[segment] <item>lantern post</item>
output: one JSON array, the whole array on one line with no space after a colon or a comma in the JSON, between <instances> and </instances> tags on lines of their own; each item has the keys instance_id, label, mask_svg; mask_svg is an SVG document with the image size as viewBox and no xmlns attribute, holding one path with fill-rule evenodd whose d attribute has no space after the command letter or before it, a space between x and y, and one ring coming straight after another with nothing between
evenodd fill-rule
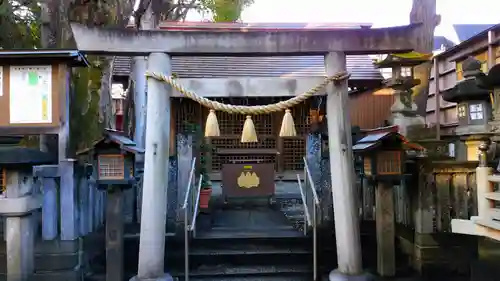
<instances>
[{"instance_id":1,"label":"lantern post","mask_svg":"<svg viewBox=\"0 0 500 281\"><path fill-rule=\"evenodd\" d=\"M123 266L124 248L124 214L123 210L124 200L124 190L132 188L136 181L134 174L135 168L135 157L144 153L143 149L136 146L135 142L126 137L121 132L105 130L103 138L94 143L93 147L79 153L79 155L87 154L88 158L92 163L93 170L88 174L93 174L95 183L98 189L107 191L106 218L106 236L105 240L106 246L106 280L124 280L124 270Z\"/></svg>"},{"instance_id":2,"label":"lantern post","mask_svg":"<svg viewBox=\"0 0 500 281\"><path fill-rule=\"evenodd\" d=\"M359 140L353 147L353 152L362 158L362 176L376 185L376 223L377 245L377 266L378 274L384 277L389 277L394 276L396 272L395 249L395 219L394 210L393 185L399 185L405 174L405 138L400 134L396 132L380 132L373 133Z\"/></svg>"}]
</instances>

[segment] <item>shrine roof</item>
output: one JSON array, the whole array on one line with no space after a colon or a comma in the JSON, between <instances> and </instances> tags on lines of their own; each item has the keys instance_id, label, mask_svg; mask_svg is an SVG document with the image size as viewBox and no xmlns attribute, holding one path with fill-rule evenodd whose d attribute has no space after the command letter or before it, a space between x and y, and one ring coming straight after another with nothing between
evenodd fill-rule
<instances>
[{"instance_id":1,"label":"shrine roof","mask_svg":"<svg viewBox=\"0 0 500 281\"><path fill-rule=\"evenodd\" d=\"M78 66L85 67L89 65L88 61L83 54L76 50L48 49L5 50L0 49L0 62L3 63L19 65L39 63L44 63L61 62L66 63L71 66Z\"/></svg>"},{"instance_id":2,"label":"shrine roof","mask_svg":"<svg viewBox=\"0 0 500 281\"><path fill-rule=\"evenodd\" d=\"M488 45L488 35L489 31L494 31L494 38L492 38L494 43L498 43L500 40L500 35L497 34L500 29L500 24L493 25L455 25L454 27L460 40L465 39L457 45L435 56L452 61L456 61L465 58L471 54L481 52L487 49Z\"/></svg>"},{"instance_id":3,"label":"shrine roof","mask_svg":"<svg viewBox=\"0 0 500 281\"><path fill-rule=\"evenodd\" d=\"M173 71L179 78L224 78L229 76L238 77L248 76L253 77L309 77L326 76L323 56L311 56L249 57L212 57L208 56L192 57L174 57L171 58ZM316 30L359 29L371 28L372 23L224 23L202 22L179 22L165 21L159 24L159 29L173 31L177 30L182 31L213 30L248 30L252 31L275 30L285 31ZM374 67L372 58L367 55L348 55L347 60L347 69L351 74L351 80L383 80L381 73ZM114 65L113 74L117 76L128 76L131 70L131 57L116 57Z\"/></svg>"},{"instance_id":4,"label":"shrine roof","mask_svg":"<svg viewBox=\"0 0 500 281\"><path fill-rule=\"evenodd\" d=\"M144 154L144 149L136 146L135 142L129 138L122 132L110 129L104 129L103 137L97 140L93 143L91 147L79 151L75 154L80 155L85 154L93 150L98 146L103 143L113 143L119 146L121 149L130 153L140 154Z\"/></svg>"},{"instance_id":5,"label":"shrine roof","mask_svg":"<svg viewBox=\"0 0 500 281\"><path fill-rule=\"evenodd\" d=\"M193 57L178 57L174 56L172 59L172 70L179 78L224 78L229 76L238 77L248 76L251 77L312 77L325 76L324 56L303 56L299 57L295 56L269 57L211 57L207 56ZM351 55L346 58L347 71L351 73L351 80L384 80L379 70L374 67L372 58L367 55ZM131 57L116 57L114 64L113 75L118 76L128 76L131 70Z\"/></svg>"}]
</instances>

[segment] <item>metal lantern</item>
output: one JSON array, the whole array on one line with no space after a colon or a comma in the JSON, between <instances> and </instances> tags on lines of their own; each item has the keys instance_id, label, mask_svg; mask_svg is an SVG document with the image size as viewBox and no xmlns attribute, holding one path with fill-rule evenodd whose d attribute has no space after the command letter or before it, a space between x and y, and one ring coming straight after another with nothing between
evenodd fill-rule
<instances>
[{"instance_id":1,"label":"metal lantern","mask_svg":"<svg viewBox=\"0 0 500 281\"><path fill-rule=\"evenodd\" d=\"M358 141L353 147L354 153L361 157L363 162L362 173L364 177L375 180L399 181L405 172L405 150L403 145L406 141L404 137L398 133L394 132L381 132L370 134Z\"/></svg>"},{"instance_id":2,"label":"metal lantern","mask_svg":"<svg viewBox=\"0 0 500 281\"><path fill-rule=\"evenodd\" d=\"M136 147L134 142L122 134L121 132L106 130L103 138L94 143L93 147L85 151L78 153L80 154L87 153L91 156L90 160L93 164L93 174L96 182L100 189L105 189L110 185L130 185L134 184L136 180L134 174L135 156L139 153L144 153L143 149Z\"/></svg>"}]
</instances>

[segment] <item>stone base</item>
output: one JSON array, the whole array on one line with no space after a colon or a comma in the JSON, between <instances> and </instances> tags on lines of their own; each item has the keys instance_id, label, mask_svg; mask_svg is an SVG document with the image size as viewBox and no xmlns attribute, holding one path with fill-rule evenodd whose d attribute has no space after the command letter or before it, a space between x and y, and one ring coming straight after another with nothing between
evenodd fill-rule
<instances>
[{"instance_id":1,"label":"stone base","mask_svg":"<svg viewBox=\"0 0 500 281\"><path fill-rule=\"evenodd\" d=\"M329 281L371 281L376 280L374 276L368 273L364 273L359 275L347 275L342 273L337 270L334 270L330 272L329 277Z\"/></svg>"},{"instance_id":2,"label":"stone base","mask_svg":"<svg viewBox=\"0 0 500 281\"><path fill-rule=\"evenodd\" d=\"M425 119L421 116L408 116L404 114L396 112L393 112L391 118L391 122L393 125L397 125L399 128L399 133L405 136L407 136L411 132L413 128L417 128L424 127L425 125Z\"/></svg>"},{"instance_id":3,"label":"stone base","mask_svg":"<svg viewBox=\"0 0 500 281\"><path fill-rule=\"evenodd\" d=\"M155 278L140 279L138 276L135 276L130 279L130 281L173 281L174 279L170 274L166 273L163 276Z\"/></svg>"}]
</instances>

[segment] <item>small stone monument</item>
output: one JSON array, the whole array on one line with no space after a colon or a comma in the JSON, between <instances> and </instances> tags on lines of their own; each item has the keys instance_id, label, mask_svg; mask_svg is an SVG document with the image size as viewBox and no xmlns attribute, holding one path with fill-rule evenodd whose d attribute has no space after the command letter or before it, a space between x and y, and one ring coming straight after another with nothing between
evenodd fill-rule
<instances>
[{"instance_id":1,"label":"small stone monument","mask_svg":"<svg viewBox=\"0 0 500 281\"><path fill-rule=\"evenodd\" d=\"M49 154L35 149L22 147L19 143L23 137L7 136L2 136L0 139L0 169L4 177L6 190L0 195L0 216L5 218L6 223L4 232L6 244L6 256L7 280L31 280L33 274L35 270L35 256L34 252L36 235L36 230L34 222L36 219L34 212L42 207L42 196L39 191L34 188L34 179L32 173L33 166L37 165L54 163L57 160Z\"/></svg>"},{"instance_id":2,"label":"small stone monument","mask_svg":"<svg viewBox=\"0 0 500 281\"><path fill-rule=\"evenodd\" d=\"M455 132L465 143L467 147L467 160L472 161L478 160L477 149L480 141L489 140L490 126L489 122L492 116L491 99L489 90L479 87L478 78L485 75L481 70L481 63L473 57L469 57L462 63L464 79L460 81L452 88L442 93L443 100L451 102L457 103L457 108L458 126Z\"/></svg>"}]
</instances>

